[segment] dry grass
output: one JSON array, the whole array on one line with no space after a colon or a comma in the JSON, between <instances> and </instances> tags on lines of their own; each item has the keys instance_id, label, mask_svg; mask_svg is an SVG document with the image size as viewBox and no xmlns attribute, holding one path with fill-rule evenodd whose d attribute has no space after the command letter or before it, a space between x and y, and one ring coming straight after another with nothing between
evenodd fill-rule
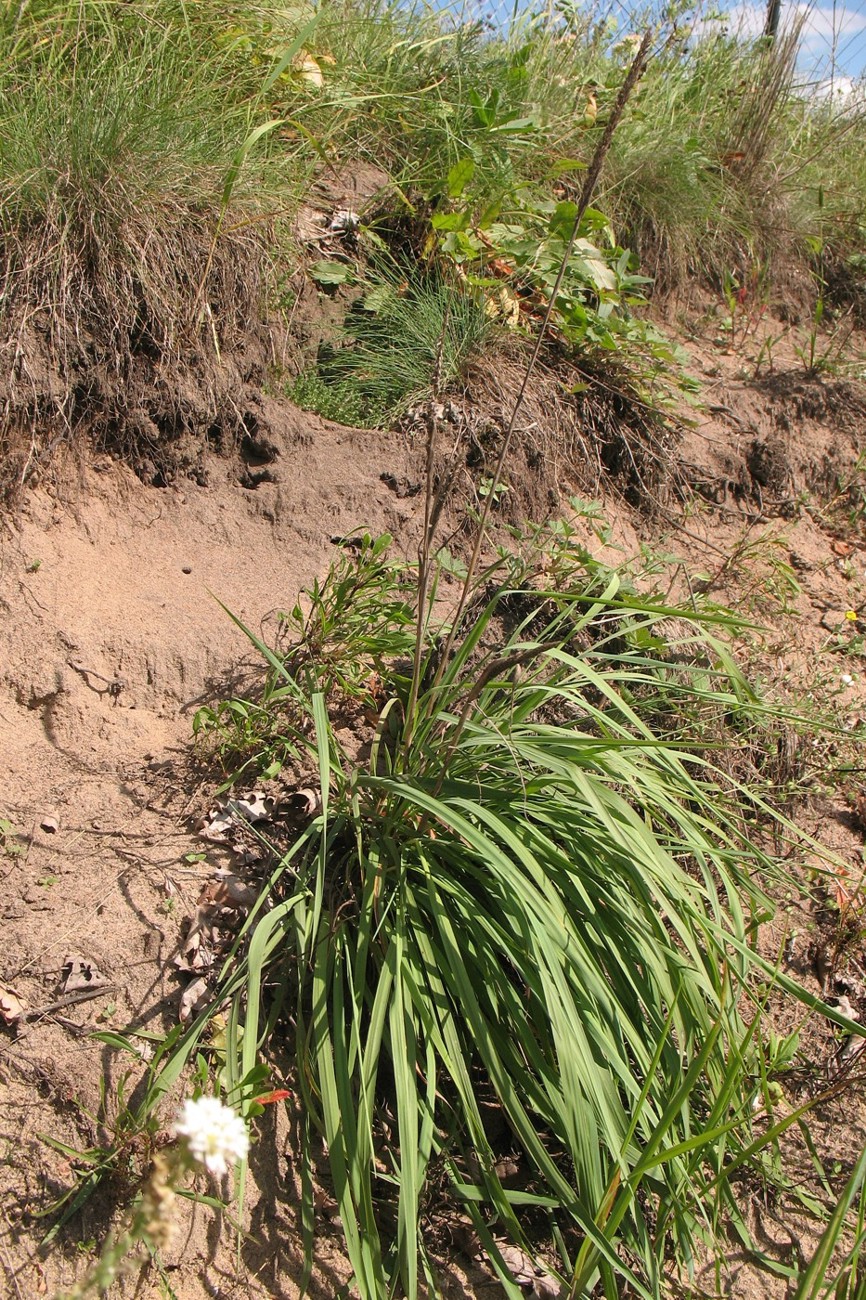
<instances>
[{"instance_id":1,"label":"dry grass","mask_svg":"<svg viewBox=\"0 0 866 1300\"><path fill-rule=\"evenodd\" d=\"M576 361L568 358L557 344L544 348L523 400L506 474L509 508L515 517L544 517L558 502L564 484L593 498L613 491L644 512L651 513L677 495L680 481L675 453L680 437L675 419L650 404L612 358L594 359L590 353ZM469 445L467 459L473 481L484 478L495 461L504 423L513 407L526 365L524 348L515 342L469 370L465 387Z\"/></svg>"},{"instance_id":2,"label":"dry grass","mask_svg":"<svg viewBox=\"0 0 866 1300\"><path fill-rule=\"evenodd\" d=\"M54 213L29 232L11 232L1 237L3 276L0 286L0 403L2 427L0 491L9 496L41 472L59 443L71 444L86 429L101 446L124 457L150 481L166 481L180 468L193 469L204 442L222 444L242 428L243 384L262 380L268 356L264 324L269 258L266 233L243 227L216 239L213 214L150 212L124 222L108 239L88 221L73 223Z\"/></svg>"}]
</instances>

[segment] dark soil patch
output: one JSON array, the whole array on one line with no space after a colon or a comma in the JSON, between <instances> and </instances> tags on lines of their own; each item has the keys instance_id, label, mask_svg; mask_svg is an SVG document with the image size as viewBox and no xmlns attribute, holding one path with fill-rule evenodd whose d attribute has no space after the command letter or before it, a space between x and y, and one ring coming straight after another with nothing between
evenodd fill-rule
<instances>
[{"instance_id":1,"label":"dark soil patch","mask_svg":"<svg viewBox=\"0 0 866 1300\"><path fill-rule=\"evenodd\" d=\"M273 353L265 304L269 271L266 244L260 235L223 235L218 239L209 219L168 220L162 239L144 228L128 226L101 239L48 223L31 237L2 241L5 260L0 316L0 495L8 498L46 478L59 448L78 450L87 442L125 460L146 483L165 484L183 475L201 480L206 449L233 449L248 430L250 405L260 390Z\"/></svg>"}]
</instances>

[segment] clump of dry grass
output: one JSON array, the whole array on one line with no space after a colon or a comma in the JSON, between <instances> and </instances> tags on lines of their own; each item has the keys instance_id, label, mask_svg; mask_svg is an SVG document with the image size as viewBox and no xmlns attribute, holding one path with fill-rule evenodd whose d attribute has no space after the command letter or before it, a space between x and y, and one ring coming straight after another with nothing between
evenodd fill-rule
<instances>
[{"instance_id":1,"label":"clump of dry grass","mask_svg":"<svg viewBox=\"0 0 866 1300\"><path fill-rule=\"evenodd\" d=\"M151 212L123 223L108 241L88 225L48 218L28 233L11 232L1 238L3 271L0 283L0 409L2 416L0 492L8 496L41 472L59 444L71 445L84 429L102 446L126 458L148 481L165 482L180 468L194 471L204 445L224 442L243 429L243 384L263 379L268 349L262 325L268 262L267 246L259 234L237 231L214 242L214 220L206 214L167 212L159 234Z\"/></svg>"},{"instance_id":2,"label":"clump of dry grass","mask_svg":"<svg viewBox=\"0 0 866 1300\"><path fill-rule=\"evenodd\" d=\"M557 504L564 484L594 498L612 490L642 511L651 513L677 495L682 482L675 454L680 438L676 417L652 404L614 358L594 356L590 351L576 359L555 343L543 350L524 396L506 471L510 502L516 517L541 517ZM483 479L495 462L506 416L513 407L526 365L525 350L518 341L500 345L495 362L471 366L464 387L470 433L468 459L473 480Z\"/></svg>"},{"instance_id":3,"label":"clump of dry grass","mask_svg":"<svg viewBox=\"0 0 866 1300\"><path fill-rule=\"evenodd\" d=\"M82 430L127 458L148 480L165 481L178 466L193 467L206 437L217 442L241 424L242 383L263 373L265 301L274 231L267 217L287 177L275 161L272 186L247 168L227 193L226 179L249 132L261 73L226 40L230 18L209 4L192 10L174 0L137 0L119 7L40 0L0 16L0 456L0 495L9 496L43 470L56 446L73 444Z\"/></svg>"},{"instance_id":4,"label":"clump of dry grass","mask_svg":"<svg viewBox=\"0 0 866 1300\"><path fill-rule=\"evenodd\" d=\"M85 426L157 482L195 463L204 439L219 440L244 421L237 389L262 371L271 261L283 253L275 234L279 214L292 212L314 170L373 163L393 177L392 206L422 225L412 248L426 267L429 220L452 200L477 224L490 211L537 234L533 218L569 193L568 173L593 155L620 88L625 66L602 26L564 32L563 21L519 20L509 32L488 32L479 24L448 25L440 11L377 0L282 11L266 0L228 10L207 0L130 0L122 6L37 0L0 12L0 454L0 494L12 492L43 466L53 445L70 443ZM830 119L792 91L796 32L770 47L718 38L658 44L611 150L596 202L664 288L676 288L696 273L716 283L798 283L811 301L820 278L862 298L851 253L864 227L862 119ZM578 411L573 453L590 475L619 474L641 500L665 491L667 438L629 373L586 360L594 392L550 399L565 429ZM295 63L299 55L315 66L321 86L304 81ZM469 169L456 194L450 179L455 164ZM628 338L622 352L639 359L641 339ZM812 274L815 243L821 246L819 278Z\"/></svg>"}]
</instances>

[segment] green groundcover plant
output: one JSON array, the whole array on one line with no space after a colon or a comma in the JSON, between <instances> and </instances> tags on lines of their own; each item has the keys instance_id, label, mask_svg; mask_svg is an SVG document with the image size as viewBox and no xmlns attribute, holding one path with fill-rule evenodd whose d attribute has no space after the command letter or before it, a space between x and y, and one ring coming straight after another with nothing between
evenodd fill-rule
<instances>
[{"instance_id":1,"label":"green groundcover plant","mask_svg":"<svg viewBox=\"0 0 866 1300\"><path fill-rule=\"evenodd\" d=\"M197 715L198 735L234 769L242 759L288 783L319 787L321 805L279 862L223 975L220 996L230 998L226 1083L231 1089L257 1067L262 1050L287 1049L295 1058L306 1148L304 1221L309 1252L313 1245L312 1154L324 1143L358 1292L366 1298L417 1294L421 1275L436 1283L425 1237L444 1209L468 1214L510 1297L521 1294L499 1250L505 1240L536 1250L545 1241L564 1293L659 1296L666 1259L690 1263L700 1234L714 1235L722 1210L738 1215L730 1178L789 1122L773 1125L768 1080L785 1053L764 1043L754 974L773 972L754 953L756 926L771 911L761 883L774 866L745 833L754 799L736 811L710 744L682 746L671 723L679 713L706 736L717 735L719 719L750 716L756 704L716 634L721 617L680 616L672 645L671 609L638 595L588 556L565 525L539 531L524 558L503 552L475 586L461 634L435 630L430 620L444 593L433 590L418 619L413 573L388 556L389 539L364 537L287 617L279 651L249 634L264 658L264 689L254 701L231 701ZM504 1184L498 1171L502 1148L519 1154L519 1187ZM167 1074L169 1083L208 1022L204 1012Z\"/></svg>"}]
</instances>

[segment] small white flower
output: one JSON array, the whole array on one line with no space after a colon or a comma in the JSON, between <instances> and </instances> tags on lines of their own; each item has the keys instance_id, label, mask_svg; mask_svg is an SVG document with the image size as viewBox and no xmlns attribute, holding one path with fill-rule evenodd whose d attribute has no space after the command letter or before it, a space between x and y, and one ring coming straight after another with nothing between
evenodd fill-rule
<instances>
[{"instance_id":1,"label":"small white flower","mask_svg":"<svg viewBox=\"0 0 866 1300\"><path fill-rule=\"evenodd\" d=\"M852 685L854 681L854 677L851 674L845 673L841 675L841 681L843 685L848 686Z\"/></svg>"},{"instance_id":2,"label":"small white flower","mask_svg":"<svg viewBox=\"0 0 866 1300\"><path fill-rule=\"evenodd\" d=\"M175 1123L175 1133L180 1137L193 1160L203 1165L214 1175L223 1175L231 1165L247 1157L249 1146L249 1136L245 1122L235 1111L224 1105L217 1097L204 1096L185 1101Z\"/></svg>"}]
</instances>

